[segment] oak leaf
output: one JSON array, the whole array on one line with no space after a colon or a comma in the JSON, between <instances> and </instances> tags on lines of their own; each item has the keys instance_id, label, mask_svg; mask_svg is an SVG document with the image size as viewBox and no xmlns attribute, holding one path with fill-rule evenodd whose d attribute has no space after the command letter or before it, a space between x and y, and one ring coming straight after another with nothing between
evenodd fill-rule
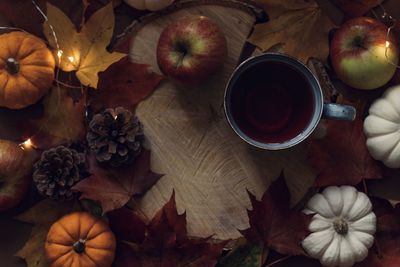
<instances>
[{"instance_id":1,"label":"oak leaf","mask_svg":"<svg viewBox=\"0 0 400 267\"><path fill-rule=\"evenodd\" d=\"M68 90L61 87L60 88L54 87L43 100L44 110L44 114L42 118L30 122L30 127L36 129L35 131L29 130L36 133L31 138L33 143L37 148L46 149L62 144L75 142L84 139L85 135L85 105L86 99L85 94L76 104L73 98L68 95Z\"/></svg>"},{"instance_id":2,"label":"oak leaf","mask_svg":"<svg viewBox=\"0 0 400 267\"><path fill-rule=\"evenodd\" d=\"M250 192L249 195L252 205L252 210L249 210L248 213L250 228L240 231L249 242L259 244L264 244L264 246L272 249L282 254L293 255L306 255L301 246L301 241L309 234L308 227L311 220L310 216L306 215L300 211L290 209L290 194L282 173L280 177L274 182L264 194L259 202Z\"/></svg>"},{"instance_id":3,"label":"oak leaf","mask_svg":"<svg viewBox=\"0 0 400 267\"><path fill-rule=\"evenodd\" d=\"M153 72L148 69L148 65L130 62L127 57L111 65L106 71L99 73L99 79L98 90L93 93L89 102L92 109L96 112L104 108L113 108L121 106L131 110L135 108L138 103L148 97L156 88L159 83L163 80L162 76Z\"/></svg>"},{"instance_id":4,"label":"oak leaf","mask_svg":"<svg viewBox=\"0 0 400 267\"><path fill-rule=\"evenodd\" d=\"M353 122L333 121L329 121L325 122L326 128L326 135L321 139L312 139L310 143L309 152L309 160L313 168L317 171L318 175L315 181L314 185L320 187L334 185L356 185L364 179L378 179L382 178L382 168L381 164L372 158L369 153L366 146L366 138L363 132L363 123L362 114L364 114L364 103L356 103L357 111L357 117ZM355 104L347 101L340 101L344 104L349 104L353 105Z\"/></svg>"},{"instance_id":5,"label":"oak leaf","mask_svg":"<svg viewBox=\"0 0 400 267\"><path fill-rule=\"evenodd\" d=\"M150 151L144 149L140 156L136 159L134 163L126 167L114 168L102 168L97 162L94 155L89 155L89 170L92 175L76 184L72 189L82 193L81 198L85 198L94 200L100 202L104 213L123 207L133 196L142 194L150 188L160 179L162 175L152 172L150 168Z\"/></svg>"},{"instance_id":6,"label":"oak leaf","mask_svg":"<svg viewBox=\"0 0 400 267\"><path fill-rule=\"evenodd\" d=\"M314 57L326 62L329 51L329 32L334 26L329 17L325 14L314 0L284 0L280 1L272 0L257 0L256 2L265 9L270 18L268 22L255 25L254 30L248 41L264 51L278 44L281 44L284 52L301 60L305 63L309 57Z\"/></svg>"},{"instance_id":7,"label":"oak leaf","mask_svg":"<svg viewBox=\"0 0 400 267\"><path fill-rule=\"evenodd\" d=\"M146 227L146 236L143 244L131 244L120 242L117 248L116 258L114 264L115 267L128 267L132 266L151 267L157 267L161 266L166 267L214 267L219 257L226 242L212 243L209 238L199 239L189 239L187 235L186 224L186 214L178 214L175 201L175 196L174 192L171 198L165 205L154 217Z\"/></svg>"},{"instance_id":8,"label":"oak leaf","mask_svg":"<svg viewBox=\"0 0 400 267\"><path fill-rule=\"evenodd\" d=\"M52 48L55 49L55 54L59 59L59 67L65 72L76 71L76 75L82 84L90 87L97 88L98 82L98 72L104 71L108 66L126 56L126 54L114 52L110 53L106 49L110 42L113 34L114 26L113 2L110 3L96 11L83 25L79 33L75 26L65 14L59 9L49 3L47 5L47 14L48 20L43 25L43 31ZM55 38L51 29L55 30L57 43Z\"/></svg>"},{"instance_id":9,"label":"oak leaf","mask_svg":"<svg viewBox=\"0 0 400 267\"><path fill-rule=\"evenodd\" d=\"M365 14L373 8L379 5L384 1L382 0L355 0L351 1L345 0L333 0L332 2L344 12L345 16L347 19L361 16Z\"/></svg>"},{"instance_id":10,"label":"oak leaf","mask_svg":"<svg viewBox=\"0 0 400 267\"><path fill-rule=\"evenodd\" d=\"M27 211L17 216L16 219L23 222L33 224L33 228L29 239L25 244L23 248L17 252L16 256L23 258L27 263L28 267L49 267L49 263L46 258L44 249L44 245L49 228L53 223L66 214L78 209L74 202L56 202L48 199L40 202Z\"/></svg>"}]
</instances>

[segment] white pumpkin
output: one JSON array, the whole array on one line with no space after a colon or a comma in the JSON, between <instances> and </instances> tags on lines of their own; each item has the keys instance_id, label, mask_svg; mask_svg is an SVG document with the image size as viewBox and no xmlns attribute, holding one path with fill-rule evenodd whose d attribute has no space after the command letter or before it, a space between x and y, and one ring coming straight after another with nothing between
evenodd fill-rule
<instances>
[{"instance_id":1,"label":"white pumpkin","mask_svg":"<svg viewBox=\"0 0 400 267\"><path fill-rule=\"evenodd\" d=\"M175 1L173 0L123 0L130 6L139 10L144 10L157 11L165 8L170 5Z\"/></svg>"},{"instance_id":2,"label":"white pumpkin","mask_svg":"<svg viewBox=\"0 0 400 267\"><path fill-rule=\"evenodd\" d=\"M364 132L367 137L367 147L372 157L383 162L389 168L400 168L400 86L396 86L388 89L381 98L377 99L371 106L369 110L369 114L364 122Z\"/></svg>"},{"instance_id":3,"label":"white pumpkin","mask_svg":"<svg viewBox=\"0 0 400 267\"><path fill-rule=\"evenodd\" d=\"M372 210L372 205L366 194L359 192L352 186L329 186L320 194L316 194L310 199L304 212L308 214L315 214L309 226L311 234L303 240L302 245L306 252L312 257L320 260L322 265L332 267L336 266L343 267L353 266L355 262L359 262L363 260L367 257L369 248L371 247L374 241L374 234L376 230L376 217Z\"/></svg>"}]
</instances>

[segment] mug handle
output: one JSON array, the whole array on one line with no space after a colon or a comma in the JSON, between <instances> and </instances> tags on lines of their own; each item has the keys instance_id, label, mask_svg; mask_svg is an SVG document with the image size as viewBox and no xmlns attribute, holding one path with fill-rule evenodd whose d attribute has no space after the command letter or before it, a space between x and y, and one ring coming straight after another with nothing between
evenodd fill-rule
<instances>
[{"instance_id":1,"label":"mug handle","mask_svg":"<svg viewBox=\"0 0 400 267\"><path fill-rule=\"evenodd\" d=\"M323 109L322 118L327 119L339 120L346 121L352 121L355 119L356 115L356 110L354 107L347 105L334 104L330 103L325 103L323 107Z\"/></svg>"}]
</instances>

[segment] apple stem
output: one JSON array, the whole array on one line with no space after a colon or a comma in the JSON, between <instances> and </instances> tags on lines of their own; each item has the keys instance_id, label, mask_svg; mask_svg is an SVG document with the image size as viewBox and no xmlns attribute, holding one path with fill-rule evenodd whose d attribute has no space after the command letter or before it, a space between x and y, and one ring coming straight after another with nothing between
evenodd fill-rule
<instances>
[{"instance_id":1,"label":"apple stem","mask_svg":"<svg viewBox=\"0 0 400 267\"><path fill-rule=\"evenodd\" d=\"M188 46L190 46L187 42L183 41L177 43L175 49L179 54L179 58L177 68L181 66L185 57L189 54L189 50Z\"/></svg>"}]
</instances>

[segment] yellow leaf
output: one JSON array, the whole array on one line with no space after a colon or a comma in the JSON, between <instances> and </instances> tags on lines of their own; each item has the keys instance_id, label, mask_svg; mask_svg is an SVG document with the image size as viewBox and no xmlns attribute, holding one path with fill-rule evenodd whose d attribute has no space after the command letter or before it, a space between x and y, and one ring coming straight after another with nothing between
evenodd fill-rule
<instances>
[{"instance_id":1,"label":"yellow leaf","mask_svg":"<svg viewBox=\"0 0 400 267\"><path fill-rule=\"evenodd\" d=\"M126 54L114 52L110 54L106 49L111 40L114 28L114 21L113 4L111 2L94 13L86 23L82 27L81 31L77 32L76 28L69 18L59 9L51 4L47 2L47 13L48 21L45 21L43 25L44 33L51 46L54 48L54 53L59 60L58 64L61 69L68 72L75 71L78 78L82 84L90 87L97 88L98 80L98 73L107 69L112 64L126 56ZM54 36L52 29L54 30L56 36Z\"/></svg>"},{"instance_id":2,"label":"yellow leaf","mask_svg":"<svg viewBox=\"0 0 400 267\"><path fill-rule=\"evenodd\" d=\"M325 62L329 53L329 31L335 26L330 19L321 9L317 3L313 0L258 0L257 2L262 6L269 15L271 20L266 23L256 25L254 31L250 37L249 42L255 45L264 51L269 49L276 44L281 44L285 53L295 57L305 62L311 57L317 58Z\"/></svg>"},{"instance_id":3,"label":"yellow leaf","mask_svg":"<svg viewBox=\"0 0 400 267\"><path fill-rule=\"evenodd\" d=\"M29 223L34 225L29 239L21 250L17 252L16 256L23 258L27 263L28 267L49 267L50 265L45 255L44 246L48 230L52 224L64 215L78 209L74 202L56 202L48 199L42 201L27 211L16 217L17 220L24 222Z\"/></svg>"}]
</instances>

